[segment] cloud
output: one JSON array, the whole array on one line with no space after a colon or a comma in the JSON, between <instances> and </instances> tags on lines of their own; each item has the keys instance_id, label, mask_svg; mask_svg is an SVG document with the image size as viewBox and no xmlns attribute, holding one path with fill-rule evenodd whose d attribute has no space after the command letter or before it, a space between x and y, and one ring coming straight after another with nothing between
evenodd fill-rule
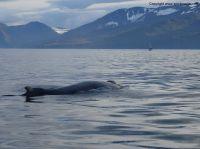
<instances>
[{"instance_id":1,"label":"cloud","mask_svg":"<svg viewBox=\"0 0 200 149\"><path fill-rule=\"evenodd\" d=\"M127 8L139 6L151 7L153 7L148 4L151 2L160 3L163 2L191 2L196 0L128 0L130 1L124 0L124 1L118 2L112 2L100 3L96 3L88 6L88 7L86 8L91 10L91 9L95 10L99 9L110 10L114 11L112 10L123 8Z\"/></svg>"},{"instance_id":2,"label":"cloud","mask_svg":"<svg viewBox=\"0 0 200 149\"><path fill-rule=\"evenodd\" d=\"M2 9L11 9L20 11L31 10L35 10L47 8L50 6L49 1L49 0L23 0L3 0L2 2L1 0L0 7Z\"/></svg>"},{"instance_id":3,"label":"cloud","mask_svg":"<svg viewBox=\"0 0 200 149\"><path fill-rule=\"evenodd\" d=\"M102 16L106 14L106 11L100 10L89 10L75 9L64 8L60 9L54 9L46 11L40 11L39 14L37 13L34 15L39 16L37 15L41 16L38 20L45 23L50 24L55 27L58 26L63 26L71 29L87 23L94 20L100 16Z\"/></svg>"},{"instance_id":4,"label":"cloud","mask_svg":"<svg viewBox=\"0 0 200 149\"><path fill-rule=\"evenodd\" d=\"M125 1L121 2L105 3L101 3L93 4L87 7L87 9L91 9L95 10L100 9L107 9L105 10L112 9L127 8L135 6L148 6L149 2L145 1L137 0L133 1Z\"/></svg>"},{"instance_id":5,"label":"cloud","mask_svg":"<svg viewBox=\"0 0 200 149\"><path fill-rule=\"evenodd\" d=\"M58 0L56 1L54 0L49 1L54 5L56 5L60 7L65 7L73 9L84 8L88 7L90 5L99 3L114 2L123 2L124 0ZM127 1L135 1L133 0L125 0Z\"/></svg>"},{"instance_id":6,"label":"cloud","mask_svg":"<svg viewBox=\"0 0 200 149\"><path fill-rule=\"evenodd\" d=\"M0 22L6 23L9 25L15 25L27 23L31 21L40 21L54 27L58 26L65 27L71 29L90 22L114 10L121 8L127 8L137 6L148 6L149 1L154 2L158 2L163 1L167 2L177 1L182 2L186 2L189 0L0 0Z\"/></svg>"},{"instance_id":7,"label":"cloud","mask_svg":"<svg viewBox=\"0 0 200 149\"><path fill-rule=\"evenodd\" d=\"M5 2L12 1L16 1L14 0L0 0L0 2Z\"/></svg>"}]
</instances>

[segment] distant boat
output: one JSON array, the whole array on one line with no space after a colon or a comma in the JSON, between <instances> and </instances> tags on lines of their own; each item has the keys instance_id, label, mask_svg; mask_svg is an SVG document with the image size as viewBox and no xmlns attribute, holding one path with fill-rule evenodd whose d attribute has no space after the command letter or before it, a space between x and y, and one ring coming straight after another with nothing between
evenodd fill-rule
<instances>
[{"instance_id":1,"label":"distant boat","mask_svg":"<svg viewBox=\"0 0 200 149\"><path fill-rule=\"evenodd\" d=\"M153 48L151 43L149 43L148 51L152 51L153 49Z\"/></svg>"}]
</instances>

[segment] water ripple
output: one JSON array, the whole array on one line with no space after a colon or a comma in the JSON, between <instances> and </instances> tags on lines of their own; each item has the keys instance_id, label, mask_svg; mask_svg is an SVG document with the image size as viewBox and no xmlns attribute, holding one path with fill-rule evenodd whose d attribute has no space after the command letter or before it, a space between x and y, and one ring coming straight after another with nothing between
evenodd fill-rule
<instances>
[{"instance_id":1,"label":"water ripple","mask_svg":"<svg viewBox=\"0 0 200 149\"><path fill-rule=\"evenodd\" d=\"M156 51L148 52L144 51L122 50L33 50L24 49L19 50L5 50L1 49L0 52L0 119L0 148L18 148L22 149L31 148L37 149L46 148L56 148L60 149L71 148L77 149L82 148L89 149L116 148L133 149L131 148L146 149L200 149L200 129L199 125L200 121L200 77L200 51ZM73 83L90 80L114 80L125 86L122 90L115 92L102 92L69 96L47 96L34 98L32 102L26 103L24 98L20 96L14 96L6 97L1 95L21 95L24 91L23 87L27 85L40 85L65 86Z\"/></svg>"}]
</instances>

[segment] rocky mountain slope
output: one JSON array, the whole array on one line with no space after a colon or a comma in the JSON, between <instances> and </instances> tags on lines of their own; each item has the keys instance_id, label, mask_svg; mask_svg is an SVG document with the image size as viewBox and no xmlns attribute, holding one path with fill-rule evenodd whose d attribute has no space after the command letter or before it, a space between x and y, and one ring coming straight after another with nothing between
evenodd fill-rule
<instances>
[{"instance_id":1,"label":"rocky mountain slope","mask_svg":"<svg viewBox=\"0 0 200 149\"><path fill-rule=\"evenodd\" d=\"M29 23L24 25L14 26L7 26L4 24L0 24L0 47L4 48L8 47L9 48L36 48L46 43L57 39L59 35L56 32L46 25L39 22L31 22Z\"/></svg>"}]
</instances>

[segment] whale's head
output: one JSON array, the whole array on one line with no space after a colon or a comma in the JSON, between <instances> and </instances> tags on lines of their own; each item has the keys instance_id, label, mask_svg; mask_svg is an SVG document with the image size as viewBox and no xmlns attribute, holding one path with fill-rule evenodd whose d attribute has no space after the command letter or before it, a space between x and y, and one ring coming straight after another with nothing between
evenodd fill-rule
<instances>
[{"instance_id":1,"label":"whale's head","mask_svg":"<svg viewBox=\"0 0 200 149\"><path fill-rule=\"evenodd\" d=\"M23 95L27 97L32 97L41 96L45 95L45 93L44 89L40 88L33 88L29 86L27 86L25 87L26 93L24 94Z\"/></svg>"}]
</instances>

